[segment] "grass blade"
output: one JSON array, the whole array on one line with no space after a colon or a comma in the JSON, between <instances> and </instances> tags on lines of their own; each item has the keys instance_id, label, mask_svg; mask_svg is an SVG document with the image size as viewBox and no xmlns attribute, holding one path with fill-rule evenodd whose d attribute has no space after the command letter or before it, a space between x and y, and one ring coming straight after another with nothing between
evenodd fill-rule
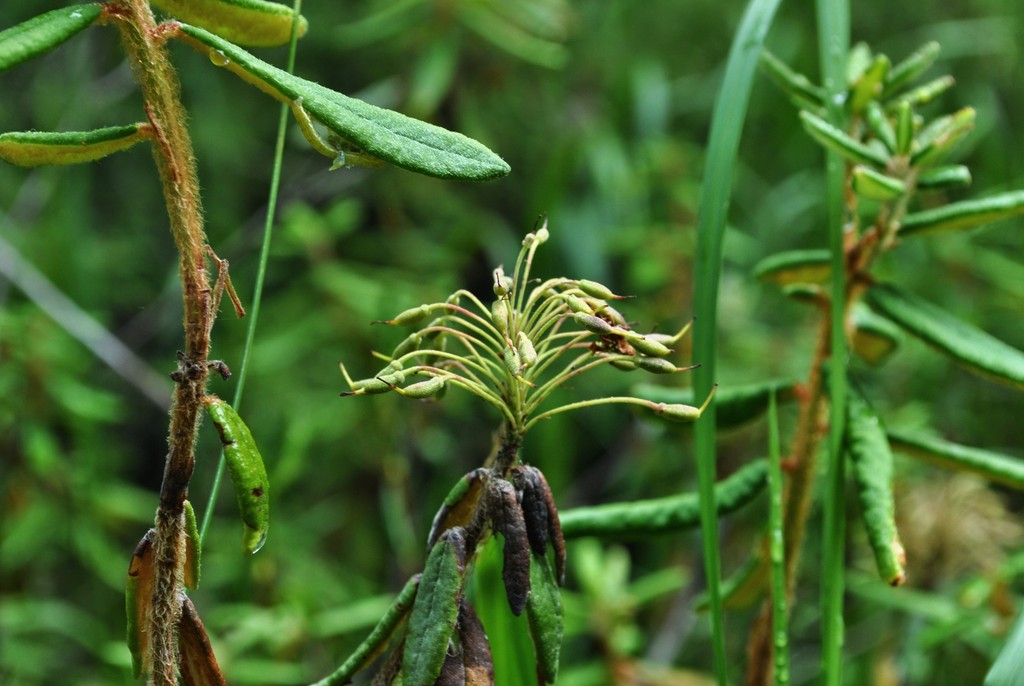
<instances>
[{"instance_id":1,"label":"grass blade","mask_svg":"<svg viewBox=\"0 0 1024 686\"><path fill-rule=\"evenodd\" d=\"M695 386L698 396L705 396L711 391L716 370L717 304L722 265L725 224L739 142L754 74L757 68L764 39L780 0L750 0L731 46L724 79L714 107L698 220L698 239L695 270L696 293L695 313L700 325L695 328L694 357L703 365L696 371ZM696 425L696 440L702 535L712 623L714 665L719 685L727 683L717 526L717 510L715 494L716 432L715 409L713 404L708 408L709 416Z\"/></svg>"},{"instance_id":2,"label":"grass blade","mask_svg":"<svg viewBox=\"0 0 1024 686\"><path fill-rule=\"evenodd\" d=\"M788 605L785 561L783 490L777 405L775 392L770 395L768 411L769 445L769 462L768 475L770 498L769 518L771 567L773 636L774 656L774 681L777 686L784 686L790 683L789 672L788 637Z\"/></svg>"}]
</instances>

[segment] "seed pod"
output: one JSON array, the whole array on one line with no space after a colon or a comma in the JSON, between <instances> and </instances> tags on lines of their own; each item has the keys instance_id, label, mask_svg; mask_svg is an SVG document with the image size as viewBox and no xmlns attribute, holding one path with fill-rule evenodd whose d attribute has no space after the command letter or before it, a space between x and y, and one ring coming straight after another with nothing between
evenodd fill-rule
<instances>
[{"instance_id":1,"label":"seed pod","mask_svg":"<svg viewBox=\"0 0 1024 686\"><path fill-rule=\"evenodd\" d=\"M495 297L503 298L513 291L514 284L513 279L505 274L502 267L499 266L493 273L494 282L492 287Z\"/></svg>"},{"instance_id":2,"label":"seed pod","mask_svg":"<svg viewBox=\"0 0 1024 686\"><path fill-rule=\"evenodd\" d=\"M504 363L509 373L515 376L519 375L522 368L522 364L518 353L516 349L510 346L506 345L503 356Z\"/></svg>"},{"instance_id":3,"label":"seed pod","mask_svg":"<svg viewBox=\"0 0 1024 686\"><path fill-rule=\"evenodd\" d=\"M412 326L420 324L428 317L441 310L448 309L448 303L435 303L433 304L423 304L417 307L407 309L398 314L392 319L381 322L385 324L399 326Z\"/></svg>"},{"instance_id":4,"label":"seed pod","mask_svg":"<svg viewBox=\"0 0 1024 686\"><path fill-rule=\"evenodd\" d=\"M507 335L511 326L510 315L511 314L509 305L507 301L503 299L499 299L491 302L491 319L495 327L503 336Z\"/></svg>"},{"instance_id":5,"label":"seed pod","mask_svg":"<svg viewBox=\"0 0 1024 686\"><path fill-rule=\"evenodd\" d=\"M593 315L595 312L588 303L588 302L577 296L569 293L563 295L563 298L566 304L573 313L583 313L589 315Z\"/></svg>"},{"instance_id":6,"label":"seed pod","mask_svg":"<svg viewBox=\"0 0 1024 686\"><path fill-rule=\"evenodd\" d=\"M616 295L607 287L601 283L584 279L579 279L575 283L583 292L592 297L604 300L613 300L628 299L628 296Z\"/></svg>"},{"instance_id":7,"label":"seed pod","mask_svg":"<svg viewBox=\"0 0 1024 686\"><path fill-rule=\"evenodd\" d=\"M611 365L616 368L623 371L634 371L638 368L634 360L636 358L628 357L615 357L610 362Z\"/></svg>"},{"instance_id":8,"label":"seed pod","mask_svg":"<svg viewBox=\"0 0 1024 686\"><path fill-rule=\"evenodd\" d=\"M488 483L488 509L493 530L504 537L502 576L508 601L513 614L517 616L524 611L530 588L530 546L524 517L515 489L511 483L502 479L494 479Z\"/></svg>"},{"instance_id":9,"label":"seed pod","mask_svg":"<svg viewBox=\"0 0 1024 686\"><path fill-rule=\"evenodd\" d=\"M893 495L893 458L883 425L874 410L856 388L851 385L847 404L846 449L850 455L867 536L874 552L880 576L892 586L900 585L906 580L905 552L900 542L895 521L895 507Z\"/></svg>"},{"instance_id":10,"label":"seed pod","mask_svg":"<svg viewBox=\"0 0 1024 686\"><path fill-rule=\"evenodd\" d=\"M439 676L455 626L464 588L464 569L466 558L464 530L458 527L445 531L430 552L409 619L409 627L403 650L402 664L403 686L432 686Z\"/></svg>"},{"instance_id":11,"label":"seed pod","mask_svg":"<svg viewBox=\"0 0 1024 686\"><path fill-rule=\"evenodd\" d=\"M536 363L538 356L536 351L532 343L524 331L519 331L517 338L517 350L521 364L523 369L531 367Z\"/></svg>"},{"instance_id":12,"label":"seed pod","mask_svg":"<svg viewBox=\"0 0 1024 686\"><path fill-rule=\"evenodd\" d=\"M209 395L203 398L203 402L221 438L225 460L234 488L237 502L244 526L243 537L243 548L247 553L252 554L259 551L265 543L269 524L269 482L262 458L248 428L231 406L216 396Z\"/></svg>"},{"instance_id":13,"label":"seed pod","mask_svg":"<svg viewBox=\"0 0 1024 686\"><path fill-rule=\"evenodd\" d=\"M630 344L639 352L644 355L654 358L660 358L669 355L672 351L670 348L656 340L633 332L627 331L625 335Z\"/></svg>"},{"instance_id":14,"label":"seed pod","mask_svg":"<svg viewBox=\"0 0 1024 686\"><path fill-rule=\"evenodd\" d=\"M423 341L424 337L422 331L415 331L400 342L393 351L391 355L392 358L399 358L418 349Z\"/></svg>"},{"instance_id":15,"label":"seed pod","mask_svg":"<svg viewBox=\"0 0 1024 686\"><path fill-rule=\"evenodd\" d=\"M444 531L457 527L468 527L482 495L490 473L487 468L477 468L463 476L448 493L441 507L434 518L427 542L428 549L432 549ZM467 553L472 551L468 549L472 546L467 546Z\"/></svg>"},{"instance_id":16,"label":"seed pod","mask_svg":"<svg viewBox=\"0 0 1024 686\"><path fill-rule=\"evenodd\" d=\"M741 386L726 386L719 388L715 395L716 411L716 424L721 429L736 427L760 417L766 412L771 393L775 393L779 401L792 401L796 396L797 383L791 380L775 379ZM632 390L632 394L637 397L655 402L691 404L695 401L693 389L678 389L646 384L636 384Z\"/></svg>"},{"instance_id":17,"label":"seed pod","mask_svg":"<svg viewBox=\"0 0 1024 686\"><path fill-rule=\"evenodd\" d=\"M179 631L180 668L183 686L226 686L226 681L219 667L207 634L195 608L188 596L182 595L183 606Z\"/></svg>"},{"instance_id":18,"label":"seed pod","mask_svg":"<svg viewBox=\"0 0 1024 686\"><path fill-rule=\"evenodd\" d=\"M601 335L608 335L617 334L621 335L622 331L615 328L606 320L596 316L580 312L572 315L577 324L594 333Z\"/></svg>"},{"instance_id":19,"label":"seed pod","mask_svg":"<svg viewBox=\"0 0 1024 686\"><path fill-rule=\"evenodd\" d=\"M186 588L194 591L198 586L200 575L200 564L201 550L200 539L195 515L191 502L185 499L185 511L184 509L186 538L184 574L183 582Z\"/></svg>"},{"instance_id":20,"label":"seed pod","mask_svg":"<svg viewBox=\"0 0 1024 686\"><path fill-rule=\"evenodd\" d=\"M557 678L563 629L563 612L559 587L545 556L534 556L531 565L531 589L526 608L531 638L534 646L539 674L547 684L554 684Z\"/></svg>"},{"instance_id":21,"label":"seed pod","mask_svg":"<svg viewBox=\"0 0 1024 686\"><path fill-rule=\"evenodd\" d=\"M670 374L686 370L682 368L676 366L664 358L658 357L637 356L632 359L637 367L646 371L657 374Z\"/></svg>"},{"instance_id":22,"label":"seed pod","mask_svg":"<svg viewBox=\"0 0 1024 686\"><path fill-rule=\"evenodd\" d=\"M463 599L460 609L458 621L458 628L461 645L463 662L465 669L465 680L466 686L494 686L494 668L491 650L487 636L481 623L472 606Z\"/></svg>"},{"instance_id":23,"label":"seed pod","mask_svg":"<svg viewBox=\"0 0 1024 686\"><path fill-rule=\"evenodd\" d=\"M0 72L55 48L98 20L102 11L102 6L96 2L69 6L41 14L0 32Z\"/></svg>"},{"instance_id":24,"label":"seed pod","mask_svg":"<svg viewBox=\"0 0 1024 686\"><path fill-rule=\"evenodd\" d=\"M45 165L62 165L92 162L114 153L127 149L151 136L152 128L147 124L133 124L82 132L11 132L0 134L0 159L19 166L30 167Z\"/></svg>"},{"instance_id":25,"label":"seed pod","mask_svg":"<svg viewBox=\"0 0 1024 686\"><path fill-rule=\"evenodd\" d=\"M424 399L434 396L444 389L445 383L445 376L435 376L423 381L415 383L403 388L396 387L395 390L404 396L417 399Z\"/></svg>"},{"instance_id":26,"label":"seed pod","mask_svg":"<svg viewBox=\"0 0 1024 686\"><path fill-rule=\"evenodd\" d=\"M127 626L126 641L132 657L133 673L136 678L148 673L152 667L149 660L148 635L145 629L151 603L154 577L154 568L152 550L152 544L156 533L154 529L150 529L139 542L132 556L126 579L126 604Z\"/></svg>"}]
</instances>

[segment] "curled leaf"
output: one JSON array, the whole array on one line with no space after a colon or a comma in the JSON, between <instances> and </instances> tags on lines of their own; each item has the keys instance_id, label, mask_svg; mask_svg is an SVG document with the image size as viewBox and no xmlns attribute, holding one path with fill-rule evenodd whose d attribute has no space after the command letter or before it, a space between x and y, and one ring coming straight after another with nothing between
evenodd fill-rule
<instances>
[{"instance_id":1,"label":"curled leaf","mask_svg":"<svg viewBox=\"0 0 1024 686\"><path fill-rule=\"evenodd\" d=\"M1024 388L1024 352L1010 346L950 314L945 310L891 284L877 284L869 290L868 301L872 308L892 321L905 330L972 371L981 375L1018 388Z\"/></svg>"},{"instance_id":2,"label":"curled leaf","mask_svg":"<svg viewBox=\"0 0 1024 686\"><path fill-rule=\"evenodd\" d=\"M954 443L933 437L901 431L890 430L887 436L893 449L944 468L973 473L991 481L997 482L1018 490L1024 490L1024 460L987 450Z\"/></svg>"},{"instance_id":3,"label":"curled leaf","mask_svg":"<svg viewBox=\"0 0 1024 686\"><path fill-rule=\"evenodd\" d=\"M494 479L488 483L488 510L494 531L504 538L502 576L508 602L512 613L517 616L521 614L525 608L530 589L530 547L525 520L515 489L511 483L502 479Z\"/></svg>"},{"instance_id":4,"label":"curled leaf","mask_svg":"<svg viewBox=\"0 0 1024 686\"><path fill-rule=\"evenodd\" d=\"M180 664L181 675L184 686L226 686L226 681L221 672L205 629L191 600L183 594L182 599L183 606L179 632Z\"/></svg>"},{"instance_id":5,"label":"curled leaf","mask_svg":"<svg viewBox=\"0 0 1024 686\"><path fill-rule=\"evenodd\" d=\"M0 32L0 72L46 52L60 45L98 20L102 12L102 6L96 2L69 6L42 14Z\"/></svg>"},{"instance_id":6,"label":"curled leaf","mask_svg":"<svg viewBox=\"0 0 1024 686\"><path fill-rule=\"evenodd\" d=\"M150 126L142 123L81 132L11 132L0 134L0 159L12 164L25 167L87 163L131 147L147 138Z\"/></svg>"},{"instance_id":7,"label":"curled leaf","mask_svg":"<svg viewBox=\"0 0 1024 686\"><path fill-rule=\"evenodd\" d=\"M585 536L630 537L659 534L688 529L700 525L699 499L695 492L662 498L621 503L614 503L566 510L561 513L561 524L564 535L569 538ZM762 460L749 463L715 486L717 511L720 516L735 511L755 498L767 484L767 463Z\"/></svg>"},{"instance_id":8,"label":"curled leaf","mask_svg":"<svg viewBox=\"0 0 1024 686\"><path fill-rule=\"evenodd\" d=\"M956 202L934 209L907 214L903 219L899 228L899 235L903 237L928 234L946 231L970 229L991 222L1019 215L1024 213L1024 191L1012 191L988 198Z\"/></svg>"},{"instance_id":9,"label":"curled leaf","mask_svg":"<svg viewBox=\"0 0 1024 686\"><path fill-rule=\"evenodd\" d=\"M831 258L828 250L823 249L788 251L775 254L761 260L754 268L754 274L758 279L784 285L799 283L818 283L827 279L831 271L830 262Z\"/></svg>"},{"instance_id":10,"label":"curled leaf","mask_svg":"<svg viewBox=\"0 0 1024 686\"><path fill-rule=\"evenodd\" d=\"M203 28L227 40L240 45L255 47L272 47L287 44L290 39L295 12L289 6L262 0L151 0L152 4L175 18ZM301 39L309 25L304 17L299 16L296 32Z\"/></svg>"},{"instance_id":11,"label":"curled leaf","mask_svg":"<svg viewBox=\"0 0 1024 686\"><path fill-rule=\"evenodd\" d=\"M152 598L154 575L153 541L156 532L151 528L139 542L131 559L126 580L127 644L132 657L133 673L136 678L149 672L151 667L148 644L149 638L146 630Z\"/></svg>"},{"instance_id":12,"label":"curled leaf","mask_svg":"<svg viewBox=\"0 0 1024 686\"><path fill-rule=\"evenodd\" d=\"M475 511L482 495L490 473L486 468L478 468L462 476L445 498L444 502L434 518L428 538L428 549L432 549L444 531L456 527L469 527Z\"/></svg>"},{"instance_id":13,"label":"curled leaf","mask_svg":"<svg viewBox=\"0 0 1024 686\"><path fill-rule=\"evenodd\" d=\"M533 643L539 674L547 684L554 684L557 679L563 630L563 611L559 586L546 557L534 555L530 571L531 581L531 592L528 599L526 609L531 638Z\"/></svg>"},{"instance_id":14,"label":"curled leaf","mask_svg":"<svg viewBox=\"0 0 1024 686\"><path fill-rule=\"evenodd\" d=\"M906 578L905 563L905 552L899 539L895 521L895 507L893 491L893 458L884 428L879 417L855 387L851 385L848 397L845 444L851 460L867 536L874 553L879 573L883 580L894 586L903 584Z\"/></svg>"}]
</instances>

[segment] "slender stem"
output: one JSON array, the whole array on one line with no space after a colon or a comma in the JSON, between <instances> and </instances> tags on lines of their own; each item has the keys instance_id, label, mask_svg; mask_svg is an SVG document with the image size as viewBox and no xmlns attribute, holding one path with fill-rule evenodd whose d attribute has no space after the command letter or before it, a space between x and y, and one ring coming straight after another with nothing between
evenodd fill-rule
<instances>
[{"instance_id":1,"label":"slender stem","mask_svg":"<svg viewBox=\"0 0 1024 686\"><path fill-rule=\"evenodd\" d=\"M774 671L774 681L777 686L785 686L789 684L787 623L788 625L788 594L785 570L785 531L783 523L782 474L779 441L779 433L776 392L773 390L770 396L768 413L769 447L770 537L770 555L772 570L772 576Z\"/></svg>"},{"instance_id":2,"label":"slender stem","mask_svg":"<svg viewBox=\"0 0 1024 686\"><path fill-rule=\"evenodd\" d=\"M179 272L183 289L185 350L180 354L172 405L167 454L155 526L154 555L154 589L147 627L153 683L167 686L177 684L178 627L181 611L180 592L184 550L184 505L195 462L194 449L208 373L207 362L210 329L213 321L210 284L204 263L205 238L195 160L180 98L179 86L148 2L144 0L125 0L107 7L109 15L114 18L144 99L146 113L154 133L153 153L161 180L172 234L179 253Z\"/></svg>"}]
</instances>

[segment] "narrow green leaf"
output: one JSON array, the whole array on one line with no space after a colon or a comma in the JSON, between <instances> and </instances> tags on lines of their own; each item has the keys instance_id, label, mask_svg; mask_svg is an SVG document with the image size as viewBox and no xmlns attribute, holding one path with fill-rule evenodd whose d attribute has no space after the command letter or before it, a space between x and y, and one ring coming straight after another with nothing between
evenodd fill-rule
<instances>
[{"instance_id":1,"label":"narrow green leaf","mask_svg":"<svg viewBox=\"0 0 1024 686\"><path fill-rule=\"evenodd\" d=\"M987 198L957 202L937 208L909 214L904 217L898 231L901 237L973 228L991 222L1019 215L1024 214L1024 191L1013 191Z\"/></svg>"},{"instance_id":2,"label":"narrow green leaf","mask_svg":"<svg viewBox=\"0 0 1024 686\"><path fill-rule=\"evenodd\" d=\"M736 427L763 415L767 410L770 394L775 391L780 401L788 401L793 399L796 386L796 381L776 379L763 382L733 386L719 386L714 399L717 428L724 429ZM680 389L646 384L637 384L630 390L634 396L654 402L691 405L695 402L693 388Z\"/></svg>"},{"instance_id":3,"label":"narrow green leaf","mask_svg":"<svg viewBox=\"0 0 1024 686\"><path fill-rule=\"evenodd\" d=\"M99 18L102 12L102 6L94 3L71 6L51 11L28 20L0 32L0 72L46 52L58 46L89 26Z\"/></svg>"},{"instance_id":4,"label":"narrow green leaf","mask_svg":"<svg viewBox=\"0 0 1024 686\"><path fill-rule=\"evenodd\" d=\"M557 678L563 630L563 613L560 590L554 574L546 557L533 555L530 569L531 581L531 592L527 601L526 610L539 673L547 684L554 684Z\"/></svg>"},{"instance_id":5,"label":"narrow green leaf","mask_svg":"<svg viewBox=\"0 0 1024 686\"><path fill-rule=\"evenodd\" d=\"M887 76L891 66L889 59L886 55L880 54L875 57L868 67L852 86L850 97L850 105L852 112L860 114L870 102L874 102L881 96L884 81Z\"/></svg>"},{"instance_id":6,"label":"narrow green leaf","mask_svg":"<svg viewBox=\"0 0 1024 686\"><path fill-rule=\"evenodd\" d=\"M874 134L886 147L891 152L897 152L897 143L895 131L891 122L876 100L869 101L865 108L865 119Z\"/></svg>"},{"instance_id":7,"label":"narrow green leaf","mask_svg":"<svg viewBox=\"0 0 1024 686\"><path fill-rule=\"evenodd\" d=\"M1024 612L1021 612L1012 630L1003 647L985 678L984 686L1016 686L1024 681Z\"/></svg>"},{"instance_id":8,"label":"narrow green leaf","mask_svg":"<svg viewBox=\"0 0 1024 686\"><path fill-rule=\"evenodd\" d=\"M919 458L944 468L970 472L991 481L997 482L1018 490L1024 490L1024 460L982 449L949 442L941 439L902 431L890 430L888 434L889 441L894 450Z\"/></svg>"},{"instance_id":9,"label":"narrow green leaf","mask_svg":"<svg viewBox=\"0 0 1024 686\"><path fill-rule=\"evenodd\" d=\"M952 114L938 118L920 131L915 140L910 160L912 166L920 167L930 165L943 159L973 130L977 113L972 107L966 107Z\"/></svg>"},{"instance_id":10,"label":"narrow green leaf","mask_svg":"<svg viewBox=\"0 0 1024 686\"><path fill-rule=\"evenodd\" d=\"M918 77L934 63L940 51L939 43L933 41L926 44L891 69L886 80L883 96L887 98L894 94L904 86Z\"/></svg>"},{"instance_id":11,"label":"narrow green leaf","mask_svg":"<svg viewBox=\"0 0 1024 686\"><path fill-rule=\"evenodd\" d=\"M563 534L567 539L588 536L599 536L625 538L668 533L692 528L700 524L700 506L698 493L686 493L662 498L600 505L563 510L560 515ZM716 485L716 516L731 513L753 500L763 489L767 481L767 464L762 460L749 463Z\"/></svg>"},{"instance_id":12,"label":"narrow green leaf","mask_svg":"<svg viewBox=\"0 0 1024 686\"><path fill-rule=\"evenodd\" d=\"M914 113L912 105L908 102L902 100L896 110L896 126L895 130L896 140L896 147L895 152L901 155L907 155L911 152L914 142L915 125L914 120Z\"/></svg>"},{"instance_id":13,"label":"narrow green leaf","mask_svg":"<svg viewBox=\"0 0 1024 686\"><path fill-rule=\"evenodd\" d=\"M847 398L846 448L850 455L854 477L857 484L862 517L869 542L873 550L880 576L890 585L901 585L905 580L905 552L900 542L895 522L895 505L893 491L893 458L883 424L874 410L852 383Z\"/></svg>"},{"instance_id":14,"label":"narrow green leaf","mask_svg":"<svg viewBox=\"0 0 1024 686\"><path fill-rule=\"evenodd\" d=\"M693 356L702 365L696 370L694 386L700 395L710 394L716 381L718 321L718 301L724 250L724 237L739 144L758 60L765 38L779 5L779 0L749 0L731 44L725 74L714 105L698 215L694 283L700 284L695 305L695 315L701 323L694 335ZM726 685L728 666L725 651L725 634L720 587L721 579L715 482L716 478L717 434L716 405L708 407L710 417L696 424L695 439L698 481L701 498L701 525L705 572L710 600L713 663L718 685Z\"/></svg>"},{"instance_id":15,"label":"narrow green leaf","mask_svg":"<svg viewBox=\"0 0 1024 686\"><path fill-rule=\"evenodd\" d=\"M754 269L754 274L758 279L782 285L786 285L798 283L820 283L827 279L831 271L830 262L830 252L826 249L810 249L787 251L771 255L758 262Z\"/></svg>"},{"instance_id":16,"label":"narrow green leaf","mask_svg":"<svg viewBox=\"0 0 1024 686\"><path fill-rule=\"evenodd\" d=\"M819 143L846 159L856 163L872 165L884 168L888 161L886 155L854 139L836 127L817 116L807 111L801 111L800 116L805 129Z\"/></svg>"},{"instance_id":17,"label":"narrow green leaf","mask_svg":"<svg viewBox=\"0 0 1024 686\"><path fill-rule=\"evenodd\" d=\"M916 184L918 189L925 190L942 189L959 186L966 186L972 184L972 176L970 171L965 165L950 165L929 169L921 172L917 178Z\"/></svg>"},{"instance_id":18,"label":"narrow green leaf","mask_svg":"<svg viewBox=\"0 0 1024 686\"><path fill-rule=\"evenodd\" d=\"M445 532L431 551L427 561L409 619L409 628L405 643L402 662L403 686L432 686L439 675L451 636L454 632L464 585L465 547L464 529L454 528Z\"/></svg>"},{"instance_id":19,"label":"narrow green leaf","mask_svg":"<svg viewBox=\"0 0 1024 686\"><path fill-rule=\"evenodd\" d=\"M788 620L789 616L786 575L783 488L778 416L776 398L774 392L770 398L768 414L769 438L769 467L768 471L769 493L769 556L771 561L772 613L774 656L774 683L778 686L786 686L790 683L789 660Z\"/></svg>"},{"instance_id":20,"label":"narrow green leaf","mask_svg":"<svg viewBox=\"0 0 1024 686\"><path fill-rule=\"evenodd\" d=\"M151 0L151 4L177 19L203 28L225 39L237 44L254 47L275 47L289 42L295 15L291 8L278 3L261 0ZM298 19L297 35L302 38L308 27L308 21L301 15Z\"/></svg>"},{"instance_id":21,"label":"narrow green leaf","mask_svg":"<svg viewBox=\"0 0 1024 686\"><path fill-rule=\"evenodd\" d=\"M994 380L1024 389L1024 353L1006 344L950 314L945 310L891 284L880 284L872 287L868 295L869 303L876 311L890 319L902 328L976 373Z\"/></svg>"},{"instance_id":22,"label":"narrow green leaf","mask_svg":"<svg viewBox=\"0 0 1024 686\"><path fill-rule=\"evenodd\" d=\"M892 111L903 102L907 102L916 107L930 103L955 85L955 81L953 77L947 75L933 80L899 96L894 103L889 106Z\"/></svg>"},{"instance_id":23,"label":"narrow green leaf","mask_svg":"<svg viewBox=\"0 0 1024 686\"><path fill-rule=\"evenodd\" d=\"M790 98L792 102L802 109L816 110L822 108L824 104L824 95L822 89L814 84L805 76L793 70L767 50L763 50L760 59L760 65L762 69Z\"/></svg>"},{"instance_id":24,"label":"narrow green leaf","mask_svg":"<svg viewBox=\"0 0 1024 686\"><path fill-rule=\"evenodd\" d=\"M140 124L112 127L84 132L11 132L0 134L0 159L19 166L30 167L45 165L60 165L92 162L111 154L131 147L147 138L150 130L149 124Z\"/></svg>"},{"instance_id":25,"label":"narrow green leaf","mask_svg":"<svg viewBox=\"0 0 1024 686\"><path fill-rule=\"evenodd\" d=\"M366 639L360 644L348 659L332 674L317 682L312 686L338 686L349 683L354 675L368 666L393 634L411 610L421 579L420 575L414 575L406 584Z\"/></svg>"},{"instance_id":26,"label":"narrow green leaf","mask_svg":"<svg viewBox=\"0 0 1024 686\"><path fill-rule=\"evenodd\" d=\"M249 429L230 405L219 398L211 395L204 398L204 404L221 438L225 460L232 481L241 518L244 526L243 535L243 549L250 554L258 552L266 541L269 525L269 479L261 456Z\"/></svg>"},{"instance_id":27,"label":"narrow green leaf","mask_svg":"<svg viewBox=\"0 0 1024 686\"><path fill-rule=\"evenodd\" d=\"M276 98L291 105L295 114L306 114L330 130L332 134L359 148L362 153L407 169L436 177L475 180L491 179L505 175L511 170L503 160L481 144L465 136L346 96L317 84L289 74L253 56L240 48L200 28L181 24L176 35L200 51L209 53L214 62ZM334 153L344 152L345 143Z\"/></svg>"},{"instance_id":28,"label":"narrow green leaf","mask_svg":"<svg viewBox=\"0 0 1024 686\"><path fill-rule=\"evenodd\" d=\"M903 181L883 174L863 165L857 165L852 169L851 182L854 192L862 198L884 202L894 200L906 194L907 186Z\"/></svg>"}]
</instances>

